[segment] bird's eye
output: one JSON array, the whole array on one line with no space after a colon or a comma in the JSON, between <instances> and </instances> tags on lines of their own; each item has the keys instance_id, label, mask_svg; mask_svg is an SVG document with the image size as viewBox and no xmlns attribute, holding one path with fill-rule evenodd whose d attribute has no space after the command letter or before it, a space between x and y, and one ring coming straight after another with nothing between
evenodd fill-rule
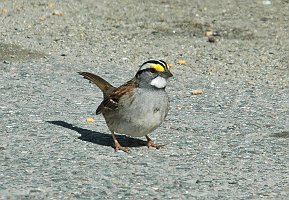
<instances>
[{"instance_id":1,"label":"bird's eye","mask_svg":"<svg viewBox=\"0 0 289 200\"><path fill-rule=\"evenodd\" d=\"M149 68L151 73L157 73L157 70L154 68Z\"/></svg>"}]
</instances>

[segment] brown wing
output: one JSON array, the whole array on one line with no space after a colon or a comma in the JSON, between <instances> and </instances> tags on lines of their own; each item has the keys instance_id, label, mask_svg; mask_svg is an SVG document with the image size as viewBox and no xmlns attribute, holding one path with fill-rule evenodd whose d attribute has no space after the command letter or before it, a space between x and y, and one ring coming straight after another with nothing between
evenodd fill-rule
<instances>
[{"instance_id":1,"label":"brown wing","mask_svg":"<svg viewBox=\"0 0 289 200\"><path fill-rule=\"evenodd\" d=\"M115 89L117 89L109 83L107 81L100 77L94 74L87 72L77 72L81 75L86 79L90 80L92 82L98 86L102 92L103 92L104 96L108 96L110 92L114 90Z\"/></svg>"},{"instance_id":2,"label":"brown wing","mask_svg":"<svg viewBox=\"0 0 289 200\"><path fill-rule=\"evenodd\" d=\"M132 95L133 92L136 87L138 87L138 84L134 78L123 85L115 89L106 97L105 97L103 101L99 106L96 111L96 114L99 114L105 112L105 110L109 109L110 110L115 110L117 109L119 104L118 104L121 97L126 94Z\"/></svg>"}]
</instances>

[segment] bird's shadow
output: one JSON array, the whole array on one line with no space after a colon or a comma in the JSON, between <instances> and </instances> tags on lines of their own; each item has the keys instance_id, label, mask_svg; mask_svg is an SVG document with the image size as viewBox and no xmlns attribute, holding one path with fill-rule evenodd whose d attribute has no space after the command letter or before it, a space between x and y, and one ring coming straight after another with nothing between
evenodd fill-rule
<instances>
[{"instance_id":1,"label":"bird's shadow","mask_svg":"<svg viewBox=\"0 0 289 200\"><path fill-rule=\"evenodd\" d=\"M85 129L63 121L47 121L48 123L66 128L77 132L81 135L78 138L78 139L100 145L105 146L109 146L114 147L112 138L111 134L102 133ZM142 140L134 138L131 138L124 135L116 135L117 140L119 141L122 146L127 147L137 147L146 146L146 142Z\"/></svg>"}]
</instances>

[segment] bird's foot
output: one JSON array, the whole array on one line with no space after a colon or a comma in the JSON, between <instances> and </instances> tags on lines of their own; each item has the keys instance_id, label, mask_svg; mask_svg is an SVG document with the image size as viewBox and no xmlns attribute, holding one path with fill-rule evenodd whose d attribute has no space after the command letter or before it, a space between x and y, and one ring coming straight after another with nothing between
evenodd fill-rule
<instances>
[{"instance_id":1,"label":"bird's foot","mask_svg":"<svg viewBox=\"0 0 289 200\"><path fill-rule=\"evenodd\" d=\"M115 133L114 135L114 131L110 131L112 132L112 136L115 149L116 153L119 149L120 150L124 152L129 153L129 148L125 147L123 147L121 146L116 138Z\"/></svg>"},{"instance_id":2,"label":"bird's foot","mask_svg":"<svg viewBox=\"0 0 289 200\"><path fill-rule=\"evenodd\" d=\"M130 151L128 147L125 147L121 146L117 140L114 140L114 143L115 151L119 151L120 150L126 153L130 153L128 152Z\"/></svg>"},{"instance_id":3,"label":"bird's foot","mask_svg":"<svg viewBox=\"0 0 289 200\"><path fill-rule=\"evenodd\" d=\"M147 136L146 135L147 140L146 144L148 148L151 147L158 149L164 146L166 145L164 145L154 143L154 141L150 138Z\"/></svg>"}]
</instances>

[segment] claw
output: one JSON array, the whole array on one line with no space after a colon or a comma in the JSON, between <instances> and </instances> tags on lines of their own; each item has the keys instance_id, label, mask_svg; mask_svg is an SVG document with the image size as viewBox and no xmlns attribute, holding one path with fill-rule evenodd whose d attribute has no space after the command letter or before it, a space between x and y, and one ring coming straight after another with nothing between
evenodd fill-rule
<instances>
[{"instance_id":1,"label":"claw","mask_svg":"<svg viewBox=\"0 0 289 200\"><path fill-rule=\"evenodd\" d=\"M115 149L116 153L119 149L120 150L126 153L129 153L129 148L127 147L123 147L121 146L116 138L116 137L113 131L112 130L112 135Z\"/></svg>"},{"instance_id":2,"label":"claw","mask_svg":"<svg viewBox=\"0 0 289 200\"><path fill-rule=\"evenodd\" d=\"M146 135L147 136L145 136L147 140L147 144L146 142L148 148L151 147L158 149L166 145L155 144L153 140Z\"/></svg>"},{"instance_id":3,"label":"claw","mask_svg":"<svg viewBox=\"0 0 289 200\"><path fill-rule=\"evenodd\" d=\"M129 153L130 151L128 147L123 147L117 142L119 141L114 141L115 151L118 152L116 151L120 150L126 153Z\"/></svg>"}]
</instances>

